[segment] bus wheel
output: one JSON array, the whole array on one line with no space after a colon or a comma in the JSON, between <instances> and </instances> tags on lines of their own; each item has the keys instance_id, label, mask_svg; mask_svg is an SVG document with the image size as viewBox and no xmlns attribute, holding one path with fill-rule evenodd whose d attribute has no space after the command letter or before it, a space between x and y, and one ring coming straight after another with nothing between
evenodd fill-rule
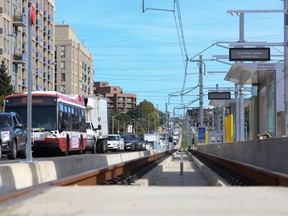
<instances>
[{"instance_id":1,"label":"bus wheel","mask_svg":"<svg viewBox=\"0 0 288 216\"><path fill-rule=\"evenodd\" d=\"M8 155L8 159L16 159L17 157L17 145L16 140L13 140L13 141L10 146L10 151Z\"/></svg>"},{"instance_id":2,"label":"bus wheel","mask_svg":"<svg viewBox=\"0 0 288 216\"><path fill-rule=\"evenodd\" d=\"M69 138L67 135L66 142L66 147L65 152L65 156L68 156L69 154Z\"/></svg>"},{"instance_id":3,"label":"bus wheel","mask_svg":"<svg viewBox=\"0 0 288 216\"><path fill-rule=\"evenodd\" d=\"M93 144L91 149L91 153L94 154L97 152L96 145L97 147L97 143L95 137L93 140Z\"/></svg>"}]
</instances>

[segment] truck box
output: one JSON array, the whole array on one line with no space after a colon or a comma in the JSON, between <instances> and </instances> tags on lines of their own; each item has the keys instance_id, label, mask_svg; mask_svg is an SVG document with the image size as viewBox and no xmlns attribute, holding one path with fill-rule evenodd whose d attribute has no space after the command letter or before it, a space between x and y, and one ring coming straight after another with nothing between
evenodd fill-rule
<instances>
[{"instance_id":1,"label":"truck box","mask_svg":"<svg viewBox=\"0 0 288 216\"><path fill-rule=\"evenodd\" d=\"M107 151L108 125L107 103L107 99L101 96L88 96L84 97L85 103L86 119L87 137L88 135L87 144L88 145L87 150L89 150L93 153L104 153Z\"/></svg>"}]
</instances>

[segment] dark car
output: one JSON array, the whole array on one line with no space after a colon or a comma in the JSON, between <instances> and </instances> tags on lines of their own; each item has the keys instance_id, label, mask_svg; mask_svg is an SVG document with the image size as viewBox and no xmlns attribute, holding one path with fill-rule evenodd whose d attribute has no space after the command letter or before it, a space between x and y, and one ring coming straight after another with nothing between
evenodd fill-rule
<instances>
[{"instance_id":1,"label":"dark car","mask_svg":"<svg viewBox=\"0 0 288 216\"><path fill-rule=\"evenodd\" d=\"M7 154L9 160L10 159L16 159L18 155L22 158L26 158L26 151L27 135L27 131L23 124L22 123L18 114L14 112L9 112L11 113L0 113L0 130L1 134L0 141L1 145L2 153Z\"/></svg>"},{"instance_id":2,"label":"dark car","mask_svg":"<svg viewBox=\"0 0 288 216\"><path fill-rule=\"evenodd\" d=\"M138 142L136 137L135 139L135 135L134 137L133 134L125 134L121 136L124 140L124 149L127 150L133 151L137 150L138 146Z\"/></svg>"},{"instance_id":3,"label":"dark car","mask_svg":"<svg viewBox=\"0 0 288 216\"><path fill-rule=\"evenodd\" d=\"M140 146L140 150L146 150L146 143L143 137L138 137L138 141Z\"/></svg>"}]
</instances>

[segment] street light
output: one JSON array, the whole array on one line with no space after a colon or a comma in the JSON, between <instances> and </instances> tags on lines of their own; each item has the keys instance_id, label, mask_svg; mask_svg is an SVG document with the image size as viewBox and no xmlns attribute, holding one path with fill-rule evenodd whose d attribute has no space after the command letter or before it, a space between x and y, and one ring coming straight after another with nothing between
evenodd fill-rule
<instances>
[{"instance_id":1,"label":"street light","mask_svg":"<svg viewBox=\"0 0 288 216\"><path fill-rule=\"evenodd\" d=\"M148 114L148 128L147 131L149 133L149 117L150 115L155 113L155 115L157 115L159 117L158 114L156 113L156 111L152 112L152 113ZM156 120L155 120L155 131L154 132L156 132ZM155 119L157 119L155 118Z\"/></svg>"},{"instance_id":2,"label":"street light","mask_svg":"<svg viewBox=\"0 0 288 216\"><path fill-rule=\"evenodd\" d=\"M119 128L120 129L119 123L120 125L120 121L116 119L115 119L118 123L117 130L117 134L119 134L119 130L120 132Z\"/></svg>"},{"instance_id":3,"label":"street light","mask_svg":"<svg viewBox=\"0 0 288 216\"><path fill-rule=\"evenodd\" d=\"M112 134L114 134L114 118L121 114L125 113L128 111L123 111L121 112L120 112L117 114L113 116L112 117ZM124 129L125 131L125 126Z\"/></svg>"},{"instance_id":4,"label":"street light","mask_svg":"<svg viewBox=\"0 0 288 216\"><path fill-rule=\"evenodd\" d=\"M145 120L145 118L141 118L136 121L135 133L138 134L138 124L141 120Z\"/></svg>"}]
</instances>

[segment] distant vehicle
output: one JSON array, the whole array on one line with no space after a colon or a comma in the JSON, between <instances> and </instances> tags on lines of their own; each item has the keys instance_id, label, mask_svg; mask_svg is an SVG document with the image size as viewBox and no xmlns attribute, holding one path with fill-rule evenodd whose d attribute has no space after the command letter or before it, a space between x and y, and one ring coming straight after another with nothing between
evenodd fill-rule
<instances>
[{"instance_id":1,"label":"distant vehicle","mask_svg":"<svg viewBox=\"0 0 288 216\"><path fill-rule=\"evenodd\" d=\"M85 151L87 144L87 138L85 116L85 106L83 97L79 95L68 96L54 91L34 91L32 94L32 146L33 152L42 151L59 151L65 155L69 155L72 152L76 152L81 154ZM19 114L26 125L27 115L27 93L13 94L5 97L4 106L5 113L13 111Z\"/></svg>"},{"instance_id":2,"label":"distant vehicle","mask_svg":"<svg viewBox=\"0 0 288 216\"><path fill-rule=\"evenodd\" d=\"M135 141L135 150L138 151L142 150L142 146L139 141L138 136L134 134L129 134Z\"/></svg>"},{"instance_id":3,"label":"distant vehicle","mask_svg":"<svg viewBox=\"0 0 288 216\"><path fill-rule=\"evenodd\" d=\"M103 153L107 152L108 148L107 142L108 134L108 122L107 99L101 96L87 96L89 97L84 97L85 103L86 121L87 137L88 135L87 144L87 150L89 150L93 153Z\"/></svg>"},{"instance_id":4,"label":"distant vehicle","mask_svg":"<svg viewBox=\"0 0 288 216\"><path fill-rule=\"evenodd\" d=\"M146 143L143 137L138 137L138 142L140 146L141 151L142 150L146 150Z\"/></svg>"},{"instance_id":5,"label":"distant vehicle","mask_svg":"<svg viewBox=\"0 0 288 216\"><path fill-rule=\"evenodd\" d=\"M150 141L154 141L158 143L160 143L160 134L148 133L150 134L144 134L144 140L150 142Z\"/></svg>"},{"instance_id":6,"label":"distant vehicle","mask_svg":"<svg viewBox=\"0 0 288 216\"><path fill-rule=\"evenodd\" d=\"M108 150L111 150L120 151L124 150L124 141L122 137L118 134L110 134L109 133L107 142L108 144Z\"/></svg>"},{"instance_id":7,"label":"distant vehicle","mask_svg":"<svg viewBox=\"0 0 288 216\"><path fill-rule=\"evenodd\" d=\"M122 136L123 140L124 138L124 146L125 150L128 150L133 151L137 150L137 144L138 146L137 142L138 143L136 138L134 137L136 136L130 136L133 134L125 134L123 135Z\"/></svg>"},{"instance_id":8,"label":"distant vehicle","mask_svg":"<svg viewBox=\"0 0 288 216\"><path fill-rule=\"evenodd\" d=\"M9 112L11 113L0 113L0 130L1 134L0 141L0 158L2 157L2 153L7 154L9 160L10 159L16 159L18 155L22 158L26 158L27 133L26 129L21 120L21 119L18 114L14 112Z\"/></svg>"}]
</instances>

